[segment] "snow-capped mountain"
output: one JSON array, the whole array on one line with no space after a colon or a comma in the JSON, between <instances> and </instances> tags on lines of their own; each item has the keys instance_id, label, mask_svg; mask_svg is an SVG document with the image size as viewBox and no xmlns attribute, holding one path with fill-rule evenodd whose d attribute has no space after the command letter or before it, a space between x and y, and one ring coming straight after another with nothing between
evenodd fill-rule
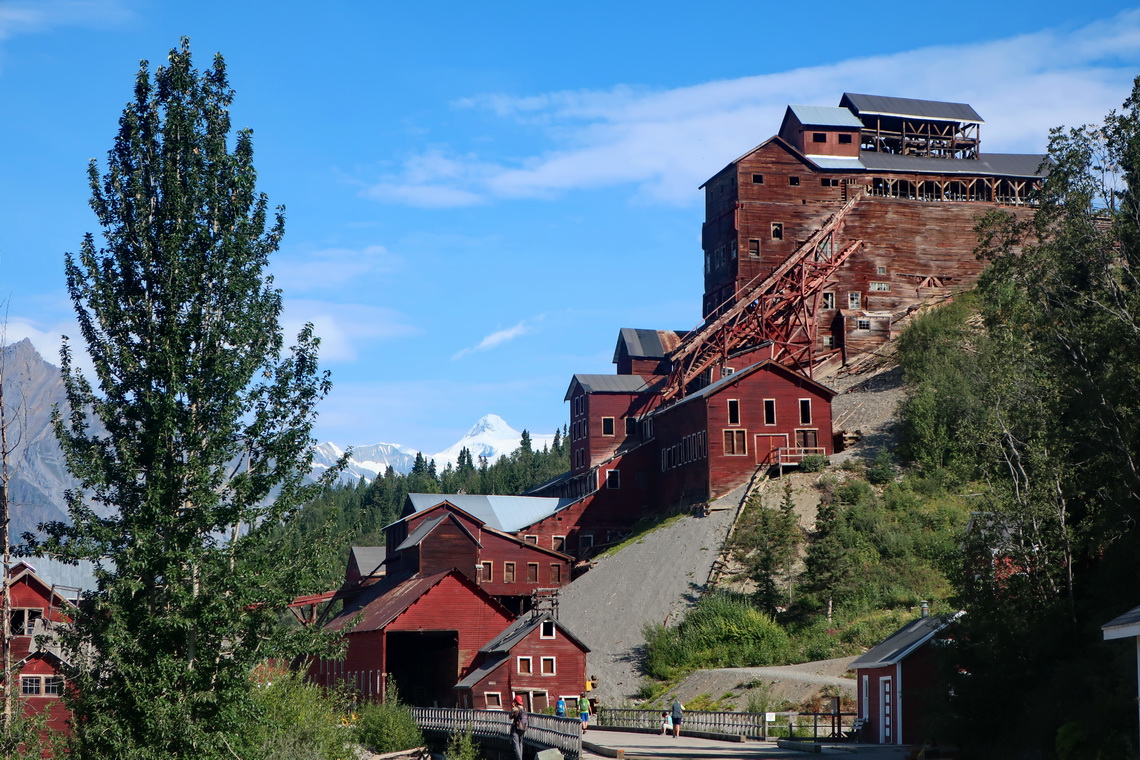
<instances>
[{"instance_id":1,"label":"snow-capped mountain","mask_svg":"<svg viewBox=\"0 0 1140 760\"><path fill-rule=\"evenodd\" d=\"M438 471L442 471L449 464L456 466L461 449L468 448L476 465L480 457L486 457L490 463L514 451L519 445L522 433L514 429L498 415L488 414L476 422L459 441L435 455L423 454L426 459L434 459ZM382 474L390 464L396 472L406 474L412 469L418 450L403 445L387 443L380 443L355 447L342 480L356 480L361 477L370 480ZM316 448L313 467L314 476L321 474L343 454L343 449L332 443L321 443ZM538 451L552 443L553 435L532 435L532 447Z\"/></svg>"}]
</instances>

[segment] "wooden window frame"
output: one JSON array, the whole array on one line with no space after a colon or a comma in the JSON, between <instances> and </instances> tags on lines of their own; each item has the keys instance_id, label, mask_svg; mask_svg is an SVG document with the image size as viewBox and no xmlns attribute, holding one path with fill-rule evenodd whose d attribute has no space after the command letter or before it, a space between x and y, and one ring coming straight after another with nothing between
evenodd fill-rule
<instances>
[{"instance_id":1,"label":"wooden window frame","mask_svg":"<svg viewBox=\"0 0 1140 760\"><path fill-rule=\"evenodd\" d=\"M556 656L540 656L540 667L539 676L557 676L556 661ZM545 670L548 662L550 666L550 671Z\"/></svg>"},{"instance_id":2,"label":"wooden window frame","mask_svg":"<svg viewBox=\"0 0 1140 760\"><path fill-rule=\"evenodd\" d=\"M516 659L516 674L521 675L533 675L533 658L530 656L518 656ZM526 662L526 670L523 669L523 663Z\"/></svg>"},{"instance_id":3,"label":"wooden window frame","mask_svg":"<svg viewBox=\"0 0 1140 760\"><path fill-rule=\"evenodd\" d=\"M836 306L835 291L826 291L821 294L821 310L835 310Z\"/></svg>"},{"instance_id":4,"label":"wooden window frame","mask_svg":"<svg viewBox=\"0 0 1140 760\"><path fill-rule=\"evenodd\" d=\"M538 536L534 534L525 534L523 539L525 543L538 546Z\"/></svg>"},{"instance_id":5,"label":"wooden window frame","mask_svg":"<svg viewBox=\"0 0 1140 760\"><path fill-rule=\"evenodd\" d=\"M586 548L593 548L594 544L594 537L592 533L590 534L580 534L578 537L579 550Z\"/></svg>"},{"instance_id":6,"label":"wooden window frame","mask_svg":"<svg viewBox=\"0 0 1140 760\"><path fill-rule=\"evenodd\" d=\"M539 563L535 562L528 562L526 565L526 578L525 582L528 584L535 584L539 583Z\"/></svg>"},{"instance_id":7,"label":"wooden window frame","mask_svg":"<svg viewBox=\"0 0 1140 760\"><path fill-rule=\"evenodd\" d=\"M549 582L552 584L561 584L562 580L561 563L550 563L550 569Z\"/></svg>"},{"instance_id":8,"label":"wooden window frame","mask_svg":"<svg viewBox=\"0 0 1140 760\"><path fill-rule=\"evenodd\" d=\"M512 584L516 582L516 562L504 562L504 577L503 582Z\"/></svg>"},{"instance_id":9,"label":"wooden window frame","mask_svg":"<svg viewBox=\"0 0 1140 760\"><path fill-rule=\"evenodd\" d=\"M853 135L850 133L841 133L837 134L837 144L853 144Z\"/></svg>"},{"instance_id":10,"label":"wooden window frame","mask_svg":"<svg viewBox=\"0 0 1140 760\"><path fill-rule=\"evenodd\" d=\"M606 471L605 485L607 490L620 490L621 484L620 469L612 469Z\"/></svg>"},{"instance_id":11,"label":"wooden window frame","mask_svg":"<svg viewBox=\"0 0 1140 760\"><path fill-rule=\"evenodd\" d=\"M726 406L727 424L733 426L739 426L741 423L741 416L740 403L739 399L726 399Z\"/></svg>"},{"instance_id":12,"label":"wooden window frame","mask_svg":"<svg viewBox=\"0 0 1140 760\"><path fill-rule=\"evenodd\" d=\"M764 185L764 175L762 174L752 173L752 184L759 185Z\"/></svg>"},{"instance_id":13,"label":"wooden window frame","mask_svg":"<svg viewBox=\"0 0 1140 760\"><path fill-rule=\"evenodd\" d=\"M750 239L748 241L749 248L748 250L750 258L761 258L761 252L760 239Z\"/></svg>"},{"instance_id":14,"label":"wooden window frame","mask_svg":"<svg viewBox=\"0 0 1140 760\"><path fill-rule=\"evenodd\" d=\"M870 318L856 318L856 329L859 330L868 330L868 331L872 329L872 322Z\"/></svg>"},{"instance_id":15,"label":"wooden window frame","mask_svg":"<svg viewBox=\"0 0 1140 760\"><path fill-rule=\"evenodd\" d=\"M777 426L777 418L776 399L763 399L764 421L764 426Z\"/></svg>"},{"instance_id":16,"label":"wooden window frame","mask_svg":"<svg viewBox=\"0 0 1140 760\"><path fill-rule=\"evenodd\" d=\"M848 308L852 310L862 309L862 300L860 291L848 291Z\"/></svg>"},{"instance_id":17,"label":"wooden window frame","mask_svg":"<svg viewBox=\"0 0 1140 760\"><path fill-rule=\"evenodd\" d=\"M812 406L812 399L808 398L800 398L798 401L799 415L800 425L809 425L813 424L812 417L813 419ZM805 418L805 408L807 413Z\"/></svg>"},{"instance_id":18,"label":"wooden window frame","mask_svg":"<svg viewBox=\"0 0 1140 760\"><path fill-rule=\"evenodd\" d=\"M34 696L38 697L43 695L43 685L42 676L36 675L22 676L20 678L20 696Z\"/></svg>"},{"instance_id":19,"label":"wooden window frame","mask_svg":"<svg viewBox=\"0 0 1140 760\"><path fill-rule=\"evenodd\" d=\"M42 695L46 697L58 697L62 696L64 689L64 677L57 675L47 675L42 677L42 687L43 691Z\"/></svg>"},{"instance_id":20,"label":"wooden window frame","mask_svg":"<svg viewBox=\"0 0 1140 760\"><path fill-rule=\"evenodd\" d=\"M480 564L480 568L481 582L486 583L493 583L493 562L489 561L482 561Z\"/></svg>"},{"instance_id":21,"label":"wooden window frame","mask_svg":"<svg viewBox=\"0 0 1140 760\"><path fill-rule=\"evenodd\" d=\"M800 186L800 177L795 175L788 175L788 186Z\"/></svg>"},{"instance_id":22,"label":"wooden window frame","mask_svg":"<svg viewBox=\"0 0 1140 760\"><path fill-rule=\"evenodd\" d=\"M554 535L552 538L552 549L560 552L564 551L566 543L566 535Z\"/></svg>"},{"instance_id":23,"label":"wooden window frame","mask_svg":"<svg viewBox=\"0 0 1140 760\"><path fill-rule=\"evenodd\" d=\"M556 638L556 634L557 628L553 620L548 620L543 621L540 625L540 639L547 640L552 640ZM547 636L546 631L549 625L550 634Z\"/></svg>"},{"instance_id":24,"label":"wooden window frame","mask_svg":"<svg viewBox=\"0 0 1140 760\"><path fill-rule=\"evenodd\" d=\"M770 222L770 237L774 240L783 240L783 222Z\"/></svg>"},{"instance_id":25,"label":"wooden window frame","mask_svg":"<svg viewBox=\"0 0 1140 760\"><path fill-rule=\"evenodd\" d=\"M605 437L611 437L615 436L616 427L615 425L615 417L601 417L601 435ZM607 424L608 423L609 432L606 432Z\"/></svg>"},{"instance_id":26,"label":"wooden window frame","mask_svg":"<svg viewBox=\"0 0 1140 760\"><path fill-rule=\"evenodd\" d=\"M484 692L483 695L485 704L485 708L489 710L494 709L502 710L502 696L501 692ZM492 697L495 699L492 701Z\"/></svg>"},{"instance_id":27,"label":"wooden window frame","mask_svg":"<svg viewBox=\"0 0 1140 760\"><path fill-rule=\"evenodd\" d=\"M812 132L812 144L827 143L827 132Z\"/></svg>"},{"instance_id":28,"label":"wooden window frame","mask_svg":"<svg viewBox=\"0 0 1140 760\"><path fill-rule=\"evenodd\" d=\"M747 430L740 428L732 428L723 430L724 438L724 456L748 456ZM731 453L728 449L732 449Z\"/></svg>"},{"instance_id":29,"label":"wooden window frame","mask_svg":"<svg viewBox=\"0 0 1140 760\"><path fill-rule=\"evenodd\" d=\"M871 281L869 284L869 292L890 292L891 288L889 282Z\"/></svg>"}]
</instances>

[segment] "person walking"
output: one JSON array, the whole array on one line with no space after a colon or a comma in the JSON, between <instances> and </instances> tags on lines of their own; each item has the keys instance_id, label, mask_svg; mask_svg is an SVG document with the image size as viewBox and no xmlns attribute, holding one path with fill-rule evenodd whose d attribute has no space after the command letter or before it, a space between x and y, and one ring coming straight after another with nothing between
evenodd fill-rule
<instances>
[{"instance_id":1,"label":"person walking","mask_svg":"<svg viewBox=\"0 0 1140 760\"><path fill-rule=\"evenodd\" d=\"M566 718L566 703L564 697L560 696L556 703L556 717Z\"/></svg>"},{"instance_id":2,"label":"person walking","mask_svg":"<svg viewBox=\"0 0 1140 760\"><path fill-rule=\"evenodd\" d=\"M578 707L582 728L582 734L587 733L590 711L590 703L586 696L586 692L582 692L578 701Z\"/></svg>"},{"instance_id":3,"label":"person walking","mask_svg":"<svg viewBox=\"0 0 1140 760\"><path fill-rule=\"evenodd\" d=\"M682 720L684 708L683 704L679 702L679 700L675 698L672 704L671 713L673 736L675 738L679 737L680 728Z\"/></svg>"},{"instance_id":4,"label":"person walking","mask_svg":"<svg viewBox=\"0 0 1140 760\"><path fill-rule=\"evenodd\" d=\"M523 760L523 737L527 729L528 723L528 717L524 707L523 697L515 695L514 702L511 712L510 734L515 760Z\"/></svg>"}]
</instances>

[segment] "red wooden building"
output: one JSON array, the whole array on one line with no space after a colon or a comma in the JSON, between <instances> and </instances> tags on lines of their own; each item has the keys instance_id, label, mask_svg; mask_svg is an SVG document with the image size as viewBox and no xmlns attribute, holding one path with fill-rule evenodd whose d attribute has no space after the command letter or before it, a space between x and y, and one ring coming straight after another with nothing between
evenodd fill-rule
<instances>
[{"instance_id":1,"label":"red wooden building","mask_svg":"<svg viewBox=\"0 0 1140 760\"><path fill-rule=\"evenodd\" d=\"M479 664L456 686L459 706L478 709L508 709L514 697L521 696L528 711L539 712L553 706L560 695L571 706L584 688L587 679L586 656L589 649L549 613L536 613L521 617L481 648ZM574 713L572 705L567 712Z\"/></svg>"},{"instance_id":2,"label":"red wooden building","mask_svg":"<svg viewBox=\"0 0 1140 760\"><path fill-rule=\"evenodd\" d=\"M365 698L383 698L389 676L396 680L402 699L418 706L456 706L455 684L472 670L481 647L511 623L514 616L463 572L451 569L426 575L400 578L389 576L365 586L346 599L343 609L328 622L326 628L344 632L348 647L342 660L317 660L309 668L309 679L326 686L347 684Z\"/></svg>"},{"instance_id":3,"label":"red wooden building","mask_svg":"<svg viewBox=\"0 0 1140 760\"><path fill-rule=\"evenodd\" d=\"M868 743L889 744L919 744L923 742L930 699L939 691L949 688L937 678L936 655L933 646L944 635L945 629L965 613L959 612L949 615L930 617L925 615L906 625L854 661L850 667L857 672L857 697L859 718L863 721L862 739Z\"/></svg>"},{"instance_id":4,"label":"red wooden building","mask_svg":"<svg viewBox=\"0 0 1140 760\"><path fill-rule=\"evenodd\" d=\"M64 688L64 680L61 674L62 653L56 641L59 627L67 624L76 606L56 589L37 576L30 564L19 562L11 569L8 581L12 600L11 629L13 633L12 655L15 668L15 678L26 714L33 715L48 710L47 728L57 731L67 731L70 714L60 699Z\"/></svg>"},{"instance_id":5,"label":"red wooden building","mask_svg":"<svg viewBox=\"0 0 1140 760\"><path fill-rule=\"evenodd\" d=\"M386 571L389 575L427 574L455 568L475 581L481 588L517 614L529 608L532 597L541 589L557 589L570 582L572 557L550 546L562 546L564 542L550 538L550 543L534 534L515 535L489 527L485 521L458 507L442 495L418 495L431 497L439 502L432 506L415 511L386 527L387 550Z\"/></svg>"}]
</instances>

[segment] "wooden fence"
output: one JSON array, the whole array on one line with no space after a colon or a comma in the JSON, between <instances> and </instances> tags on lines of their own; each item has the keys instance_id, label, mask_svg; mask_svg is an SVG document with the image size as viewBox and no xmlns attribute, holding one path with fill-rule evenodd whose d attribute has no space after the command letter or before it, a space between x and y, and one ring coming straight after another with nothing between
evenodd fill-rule
<instances>
[{"instance_id":1,"label":"wooden fence","mask_svg":"<svg viewBox=\"0 0 1140 760\"><path fill-rule=\"evenodd\" d=\"M789 737L842 740L852 730L857 713L756 713L721 711L685 711L681 730L687 730L734 735L763 740ZM595 722L600 726L660 731L662 720L661 711L600 707Z\"/></svg>"},{"instance_id":2,"label":"wooden fence","mask_svg":"<svg viewBox=\"0 0 1140 760\"><path fill-rule=\"evenodd\" d=\"M430 734L450 734L469 732L476 740L509 743L510 714L505 711L464 709L412 707L412 714L422 730ZM542 714L528 713L528 727L523 742L536 750L557 748L567 760L578 760L581 755L581 724L577 718L561 718Z\"/></svg>"}]
</instances>

